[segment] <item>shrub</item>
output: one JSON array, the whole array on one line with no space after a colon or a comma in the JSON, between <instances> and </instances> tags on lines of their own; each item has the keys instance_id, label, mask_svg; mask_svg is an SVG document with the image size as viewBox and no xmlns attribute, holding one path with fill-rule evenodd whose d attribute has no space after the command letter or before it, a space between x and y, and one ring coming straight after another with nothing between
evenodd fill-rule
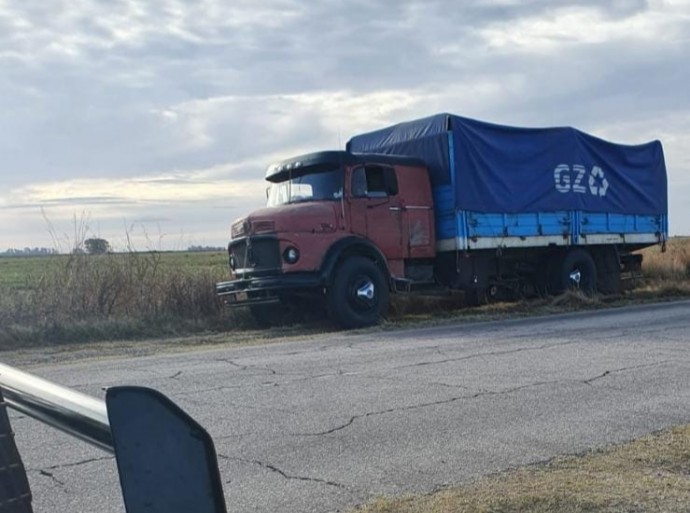
<instances>
[{"instance_id":1,"label":"shrub","mask_svg":"<svg viewBox=\"0 0 690 513\"><path fill-rule=\"evenodd\" d=\"M690 237L674 237L668 241L665 252L662 252L660 246L653 246L642 251L643 257L643 270L645 278L653 280L655 279L684 280L690 279Z\"/></svg>"},{"instance_id":2,"label":"shrub","mask_svg":"<svg viewBox=\"0 0 690 513\"><path fill-rule=\"evenodd\" d=\"M162 265L162 254L130 252L122 254L89 255L84 253L74 253L60 258L59 265L49 266L24 290L5 291L0 298L0 346L13 346L22 341L26 343L44 341L54 343L103 339L148 337L191 331L227 329L245 321L223 307L215 295L214 283L225 279L224 268Z\"/></svg>"}]
</instances>

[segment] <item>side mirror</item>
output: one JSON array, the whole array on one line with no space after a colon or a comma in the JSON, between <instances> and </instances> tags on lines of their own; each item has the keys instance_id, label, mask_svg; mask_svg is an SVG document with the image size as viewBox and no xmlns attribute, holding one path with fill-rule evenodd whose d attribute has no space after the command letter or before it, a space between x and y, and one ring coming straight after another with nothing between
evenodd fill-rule
<instances>
[{"instance_id":1,"label":"side mirror","mask_svg":"<svg viewBox=\"0 0 690 513\"><path fill-rule=\"evenodd\" d=\"M7 406L115 455L119 473L126 513L227 513L215 449L210 435L192 418L160 392L142 387L126 386L108 388L104 401L48 381L0 363L0 512L31 512L31 496L25 472L14 441L6 410Z\"/></svg>"},{"instance_id":2,"label":"side mirror","mask_svg":"<svg viewBox=\"0 0 690 513\"><path fill-rule=\"evenodd\" d=\"M155 513L227 513L214 445L210 435L192 418L168 398L156 390L134 386L110 387L106 393L106 403L123 496L128 513L140 512Z\"/></svg>"}]
</instances>

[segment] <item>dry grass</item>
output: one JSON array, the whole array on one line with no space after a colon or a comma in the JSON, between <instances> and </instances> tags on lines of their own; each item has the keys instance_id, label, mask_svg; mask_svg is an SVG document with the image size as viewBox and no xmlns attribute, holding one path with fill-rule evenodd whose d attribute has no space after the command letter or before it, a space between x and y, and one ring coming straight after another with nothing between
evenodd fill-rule
<instances>
[{"instance_id":1,"label":"dry grass","mask_svg":"<svg viewBox=\"0 0 690 513\"><path fill-rule=\"evenodd\" d=\"M659 246L654 246L641 251L644 257L643 264L645 279L649 281L664 281L668 280L685 281L690 280L690 237L674 237L669 240L666 247L666 252L663 252Z\"/></svg>"},{"instance_id":2,"label":"dry grass","mask_svg":"<svg viewBox=\"0 0 690 513\"><path fill-rule=\"evenodd\" d=\"M654 246L641 251L644 258L643 263L643 278L633 292L637 297L647 299L659 297L663 298L676 297L690 297L690 237L675 237L668 240L666 252L662 252L660 246Z\"/></svg>"},{"instance_id":3,"label":"dry grass","mask_svg":"<svg viewBox=\"0 0 690 513\"><path fill-rule=\"evenodd\" d=\"M143 253L132 252L123 254L88 255L78 254L54 258L43 272L39 272L21 288L7 288L0 296L0 348L12 348L40 343L54 344L95 340L130 339L227 329L248 324L248 316L223 308L215 296L214 283L225 278L225 270L221 267L168 266L164 264L160 253Z\"/></svg>"},{"instance_id":4,"label":"dry grass","mask_svg":"<svg viewBox=\"0 0 690 513\"><path fill-rule=\"evenodd\" d=\"M196 254L192 253L132 253L93 256L78 254L47 257L0 259L0 349L104 340L155 338L207 332L224 332L256 327L246 310L225 309L214 295L214 283L228 278L225 253ZM690 238L672 238L668 244L668 251L663 254L657 246L644 250L643 279L637 280L636 287L619 296L590 298L576 293L568 293L558 297L487 305L479 308L463 308L463 294L429 297L394 295L387 327L418 323L483 320L508 316L520 316L606 307L616 305L690 296Z\"/></svg>"},{"instance_id":5,"label":"dry grass","mask_svg":"<svg viewBox=\"0 0 690 513\"><path fill-rule=\"evenodd\" d=\"M516 469L482 479L465 486L447 489L425 496L397 499L381 498L355 510L359 513L520 513L526 512L545 513L688 512L690 503L690 426L683 426L603 451L590 452L580 456L560 458L545 464Z\"/></svg>"}]
</instances>

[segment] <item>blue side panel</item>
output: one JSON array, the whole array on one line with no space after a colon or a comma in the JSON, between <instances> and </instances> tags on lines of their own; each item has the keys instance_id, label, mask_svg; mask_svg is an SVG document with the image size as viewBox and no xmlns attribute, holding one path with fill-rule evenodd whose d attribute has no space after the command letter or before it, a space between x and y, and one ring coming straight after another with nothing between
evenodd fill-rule
<instances>
[{"instance_id":1,"label":"blue side panel","mask_svg":"<svg viewBox=\"0 0 690 513\"><path fill-rule=\"evenodd\" d=\"M580 244L581 228L581 218L582 212L578 211L570 211L570 221L571 243L574 244Z\"/></svg>"},{"instance_id":2,"label":"blue side panel","mask_svg":"<svg viewBox=\"0 0 690 513\"><path fill-rule=\"evenodd\" d=\"M457 209L456 204L456 193L457 189L456 182L457 177L456 172L455 162L452 157L454 154L454 144L452 134L446 131L446 134L448 147L448 158L450 169L450 176L451 192L452 204L447 204L445 207L454 211ZM462 233L463 231L456 223L456 233Z\"/></svg>"},{"instance_id":3,"label":"blue side panel","mask_svg":"<svg viewBox=\"0 0 690 513\"><path fill-rule=\"evenodd\" d=\"M537 213L511 214L487 213L465 211L469 230L468 237L494 237L498 238L509 237L561 236L571 234L571 217L569 212L564 211Z\"/></svg>"},{"instance_id":4,"label":"blue side panel","mask_svg":"<svg viewBox=\"0 0 690 513\"><path fill-rule=\"evenodd\" d=\"M669 232L668 215L663 215L661 216L662 222L662 233L664 240L664 241L668 239Z\"/></svg>"},{"instance_id":5,"label":"blue side panel","mask_svg":"<svg viewBox=\"0 0 690 513\"><path fill-rule=\"evenodd\" d=\"M667 215L650 216L645 215L603 213L592 213L577 211L538 212L520 214L498 213L487 213L472 211L458 210L455 216L458 238L484 240L484 247L496 247L515 244L506 240L508 238L530 239L534 246L543 246L554 242L541 237L560 237L562 242L568 245L588 244L587 235L616 235L624 238L609 242L594 242L598 243L614 243L634 234L653 235L652 240L662 241L668 238ZM462 243L459 249L464 249ZM651 241L647 238L642 240Z\"/></svg>"},{"instance_id":6,"label":"blue side panel","mask_svg":"<svg viewBox=\"0 0 690 513\"><path fill-rule=\"evenodd\" d=\"M436 187L432 189L434 203L436 227L436 236L438 240L448 239L456 237L456 224L452 186L446 185L447 186Z\"/></svg>"},{"instance_id":7,"label":"blue side panel","mask_svg":"<svg viewBox=\"0 0 690 513\"><path fill-rule=\"evenodd\" d=\"M468 212L460 210L457 213L456 221L458 234L457 241L457 250L465 250L469 248L468 239L469 241L470 233L468 219Z\"/></svg>"},{"instance_id":8,"label":"blue side panel","mask_svg":"<svg viewBox=\"0 0 690 513\"><path fill-rule=\"evenodd\" d=\"M601 213L582 213L581 230L582 234L592 234L596 233L613 234L648 233L657 233L664 234L664 223L663 216L652 216L625 214Z\"/></svg>"}]
</instances>

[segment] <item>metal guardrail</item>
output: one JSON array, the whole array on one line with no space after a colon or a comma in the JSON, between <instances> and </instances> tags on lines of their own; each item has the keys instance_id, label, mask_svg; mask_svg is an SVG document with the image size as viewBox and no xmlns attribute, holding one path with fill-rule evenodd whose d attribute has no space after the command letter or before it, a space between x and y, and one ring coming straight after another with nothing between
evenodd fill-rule
<instances>
[{"instance_id":1,"label":"metal guardrail","mask_svg":"<svg viewBox=\"0 0 690 513\"><path fill-rule=\"evenodd\" d=\"M41 378L0 363L0 386L8 406L14 409L98 447L113 454L113 444L106 406L104 402L93 397L71 389L57 385Z\"/></svg>"},{"instance_id":2,"label":"metal guardrail","mask_svg":"<svg viewBox=\"0 0 690 513\"><path fill-rule=\"evenodd\" d=\"M122 386L107 389L105 401L70 389L0 363L0 388L8 406L113 454L117 463L126 513L227 513L214 445L210 436L197 422L161 393L144 387Z\"/></svg>"}]
</instances>

